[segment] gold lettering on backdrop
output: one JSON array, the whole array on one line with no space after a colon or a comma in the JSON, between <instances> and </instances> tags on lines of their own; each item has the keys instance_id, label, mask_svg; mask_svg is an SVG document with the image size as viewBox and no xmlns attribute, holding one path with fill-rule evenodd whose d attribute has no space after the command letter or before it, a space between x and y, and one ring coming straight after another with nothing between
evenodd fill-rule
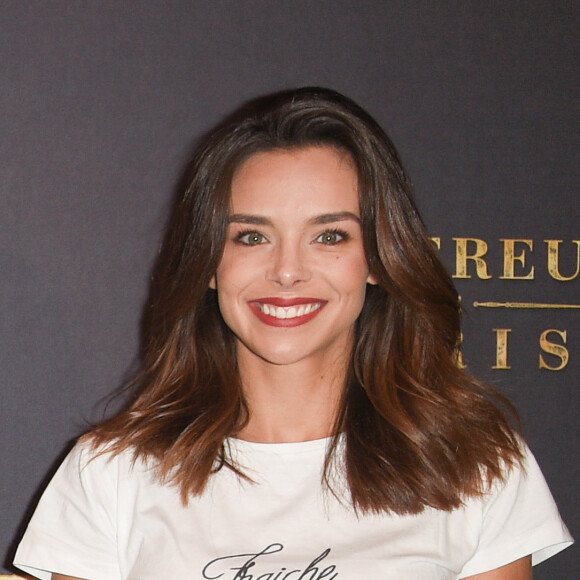
<instances>
[{"instance_id":1,"label":"gold lettering on backdrop","mask_svg":"<svg viewBox=\"0 0 580 580\"><path fill-rule=\"evenodd\" d=\"M564 345L566 344L566 331L562 331L555 329L547 329L540 335L540 346L543 352L558 357L560 360L560 364L553 366L549 365L545 360L542 354L539 355L539 368L554 371L560 371L567 366L569 359L569 351L565 346L555 343L549 340L548 335L554 333L560 336Z\"/></svg>"},{"instance_id":2,"label":"gold lettering on backdrop","mask_svg":"<svg viewBox=\"0 0 580 580\"><path fill-rule=\"evenodd\" d=\"M550 240L543 240L547 243L548 249L548 270L551 277L560 281L569 281L575 279L580 273L580 240L572 240L572 244L576 244L576 272L570 276L564 276L560 273L559 262L559 247L563 240L548 239Z\"/></svg>"},{"instance_id":3,"label":"gold lettering on backdrop","mask_svg":"<svg viewBox=\"0 0 580 580\"><path fill-rule=\"evenodd\" d=\"M452 237L455 244L455 271L451 276L456 279L472 279L487 280L496 276L495 272L503 266L502 274L498 278L502 280L536 280L538 263L534 263L534 249L539 241L526 238L499 238L503 251L501 258L484 239L472 237ZM580 240L544 239L547 251L547 272L552 279L563 282L580 281ZM539 369L559 371L567 367L570 360L566 331L551 328L544 331L539 337ZM506 301L473 301L473 307L479 309L502 309L559 310L576 311L580 310L580 302L573 303L516 301L517 299ZM495 338L495 364L491 368L497 370L512 369L508 355L510 334L514 328L494 328ZM438 235L429 238L436 250L441 251L446 242ZM457 365L461 368L466 368L461 344L457 351ZM496 263L501 259L503 264Z\"/></svg>"},{"instance_id":4,"label":"gold lettering on backdrop","mask_svg":"<svg viewBox=\"0 0 580 580\"><path fill-rule=\"evenodd\" d=\"M522 249L520 253L516 255L516 244L523 244L527 245L530 251L533 251L533 240L527 239L501 239L504 245L504 250L503 254L504 260L503 275L499 277L502 279L512 279L529 280L534 278L534 267L532 266L526 274L516 275L515 270L515 265L517 261L521 268L525 268L526 250Z\"/></svg>"},{"instance_id":5,"label":"gold lettering on backdrop","mask_svg":"<svg viewBox=\"0 0 580 580\"><path fill-rule=\"evenodd\" d=\"M511 331L511 329L493 329L496 334L496 365L493 366L492 369L509 369L511 368L508 363L508 335Z\"/></svg>"},{"instance_id":6,"label":"gold lettering on backdrop","mask_svg":"<svg viewBox=\"0 0 580 580\"><path fill-rule=\"evenodd\" d=\"M484 240L475 238L453 238L456 244L456 271L452 278L472 278L468 271L468 260L473 261L476 265L477 276L481 279L490 279L491 275L488 272L487 262L482 258L487 254L488 246ZM468 253L468 244L475 245L475 252L471 254Z\"/></svg>"},{"instance_id":7,"label":"gold lettering on backdrop","mask_svg":"<svg viewBox=\"0 0 580 580\"><path fill-rule=\"evenodd\" d=\"M439 237L429 237L430 240L435 246L438 250L441 250L441 238Z\"/></svg>"}]
</instances>

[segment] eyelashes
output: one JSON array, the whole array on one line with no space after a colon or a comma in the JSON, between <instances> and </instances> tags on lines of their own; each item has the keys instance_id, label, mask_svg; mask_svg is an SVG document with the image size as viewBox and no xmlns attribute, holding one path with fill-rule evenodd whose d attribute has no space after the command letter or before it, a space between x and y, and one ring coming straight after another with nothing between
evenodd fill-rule
<instances>
[{"instance_id":1,"label":"eyelashes","mask_svg":"<svg viewBox=\"0 0 580 580\"><path fill-rule=\"evenodd\" d=\"M325 231L315 238L315 242L316 241L325 245L335 245L347 241L350 237L347 231L336 228L325 230Z\"/></svg>"},{"instance_id":2,"label":"eyelashes","mask_svg":"<svg viewBox=\"0 0 580 580\"><path fill-rule=\"evenodd\" d=\"M328 246L333 246L345 242L350 239L349 233L338 228L332 228L326 230L315 237L313 242ZM234 236L233 241L238 244L248 246L256 246L266 243L268 240L265 235L258 231L246 229L239 232Z\"/></svg>"},{"instance_id":3,"label":"eyelashes","mask_svg":"<svg viewBox=\"0 0 580 580\"><path fill-rule=\"evenodd\" d=\"M264 243L268 240L264 235L257 231L253 230L243 230L234 235L234 242L244 245L251 246L259 245Z\"/></svg>"}]
</instances>

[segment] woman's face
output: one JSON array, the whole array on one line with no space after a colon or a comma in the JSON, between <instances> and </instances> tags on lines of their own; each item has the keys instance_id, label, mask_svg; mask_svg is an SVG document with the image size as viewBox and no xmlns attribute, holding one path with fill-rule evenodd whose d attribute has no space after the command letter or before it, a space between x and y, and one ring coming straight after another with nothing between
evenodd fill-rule
<instances>
[{"instance_id":1,"label":"woman's face","mask_svg":"<svg viewBox=\"0 0 580 580\"><path fill-rule=\"evenodd\" d=\"M237 338L238 358L253 357L277 365L290 365L299 363L334 364L350 356L354 326L363 305L367 281L371 282L364 253L359 210L356 169L348 155L327 147L311 147L306 149L274 151L254 154L236 172L232 183L230 221L223 257L211 285L217 291L222 317Z\"/></svg>"}]
</instances>

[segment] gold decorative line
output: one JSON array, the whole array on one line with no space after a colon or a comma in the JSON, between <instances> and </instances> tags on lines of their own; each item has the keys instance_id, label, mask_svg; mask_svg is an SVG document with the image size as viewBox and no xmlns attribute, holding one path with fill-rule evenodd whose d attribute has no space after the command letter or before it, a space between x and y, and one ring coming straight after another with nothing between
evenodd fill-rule
<instances>
[{"instance_id":1,"label":"gold decorative line","mask_svg":"<svg viewBox=\"0 0 580 580\"><path fill-rule=\"evenodd\" d=\"M479 302L475 301L473 304L474 307L497 308L529 309L580 309L580 304L565 304L543 303L513 302Z\"/></svg>"}]
</instances>

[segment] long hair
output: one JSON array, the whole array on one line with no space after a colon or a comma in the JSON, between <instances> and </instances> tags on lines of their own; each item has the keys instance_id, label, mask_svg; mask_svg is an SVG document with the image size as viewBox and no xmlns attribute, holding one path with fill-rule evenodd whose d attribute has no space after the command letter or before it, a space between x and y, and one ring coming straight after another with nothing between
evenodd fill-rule
<instances>
[{"instance_id":1,"label":"long hair","mask_svg":"<svg viewBox=\"0 0 580 580\"><path fill-rule=\"evenodd\" d=\"M418 513L427 506L447 510L460 506L464 497L482 495L490 482L504 477L507 468L521 460L514 410L499 393L474 379L457 365L460 331L460 306L453 282L438 258L413 200L410 183L394 145L374 119L353 101L327 88L299 88L254 100L236 112L203 140L194 156L184 189L176 200L156 265L145 315L141 365L134 382L134 393L125 411L97 426L87 437L115 453L126 450L155 460L160 481L179 486L184 501L202 493L216 469L229 467L243 477L242 469L227 456L225 441L246 426L250 414L238 373L234 336L221 318L215 290L208 287L221 259L227 227L232 177L243 162L258 152L329 146L351 156L358 174L359 201L366 259L377 284L369 287L356 327L354 346L332 440L326 459L323 483L332 487L330 471L339 464L344 474L353 508L362 512Z\"/></svg>"}]
</instances>

